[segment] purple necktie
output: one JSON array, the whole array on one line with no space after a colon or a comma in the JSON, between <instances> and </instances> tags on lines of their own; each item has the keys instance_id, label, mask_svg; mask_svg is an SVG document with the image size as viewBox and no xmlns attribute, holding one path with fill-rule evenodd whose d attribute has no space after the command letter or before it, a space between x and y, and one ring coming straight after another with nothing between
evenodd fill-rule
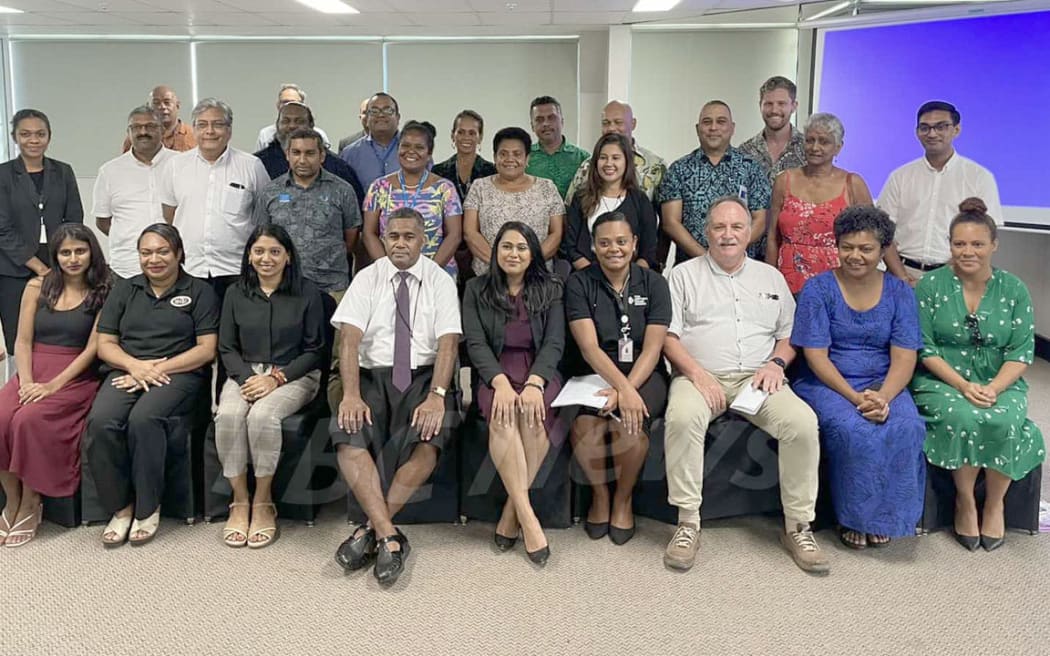
<instances>
[{"instance_id":1,"label":"purple necktie","mask_svg":"<svg viewBox=\"0 0 1050 656\"><path fill-rule=\"evenodd\" d=\"M411 325L408 280L409 272L399 272L400 282L396 294L395 331L392 380L395 387L400 391L404 392L410 385L412 376L411 371L411 345L412 329Z\"/></svg>"}]
</instances>

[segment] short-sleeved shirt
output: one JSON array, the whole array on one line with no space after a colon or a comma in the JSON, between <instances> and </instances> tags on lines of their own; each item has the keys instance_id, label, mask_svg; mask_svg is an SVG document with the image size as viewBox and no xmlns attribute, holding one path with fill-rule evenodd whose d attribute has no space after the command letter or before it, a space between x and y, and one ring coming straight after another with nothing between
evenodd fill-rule
<instances>
[{"instance_id":1,"label":"short-sleeved shirt","mask_svg":"<svg viewBox=\"0 0 1050 656\"><path fill-rule=\"evenodd\" d=\"M173 225L180 230L185 249L185 272L197 277L240 275L244 246L252 229L253 208L259 192L270 181L262 162L253 155L228 146L214 163L208 162L196 148L173 156L165 164L160 176L161 202L176 209Z\"/></svg>"},{"instance_id":2,"label":"short-sleeved shirt","mask_svg":"<svg viewBox=\"0 0 1050 656\"><path fill-rule=\"evenodd\" d=\"M667 167L664 160L650 151L634 143L633 150L634 160L638 184L651 202L666 173ZM583 186L589 173L591 160L587 159L579 167L572 181L565 197L567 202L571 202L578 189Z\"/></svg>"},{"instance_id":3,"label":"short-sleeved shirt","mask_svg":"<svg viewBox=\"0 0 1050 656\"><path fill-rule=\"evenodd\" d=\"M804 134L792 125L790 142L774 163L764 136L764 130L760 132L740 145L739 149L758 163L767 175L771 186L777 175L786 170L794 168L800 168L806 164Z\"/></svg>"},{"instance_id":4,"label":"short-sleeved shirt","mask_svg":"<svg viewBox=\"0 0 1050 656\"><path fill-rule=\"evenodd\" d=\"M365 211L379 212L379 236L385 235L385 228L389 214L400 207L411 207L421 214L425 224L423 254L431 259L435 256L443 241L446 233L445 217L462 216L463 211L457 191L450 181L442 178L432 181L428 180L422 188L410 190L395 188L389 176L375 180L369 187L363 206ZM445 270L454 276L459 272L454 257L445 266Z\"/></svg>"},{"instance_id":5,"label":"short-sleeved shirt","mask_svg":"<svg viewBox=\"0 0 1050 656\"><path fill-rule=\"evenodd\" d=\"M376 144L371 135L367 135L349 145L340 152L339 156L352 167L362 185L366 189L375 180L400 169L398 154L400 130L394 136L391 142L385 147Z\"/></svg>"},{"instance_id":6,"label":"short-sleeved shirt","mask_svg":"<svg viewBox=\"0 0 1050 656\"><path fill-rule=\"evenodd\" d=\"M171 133L167 133L162 136L162 143L163 147L179 152L188 151L196 146L196 140L191 127L180 120L178 118L176 124ZM123 152L129 151L131 147L131 139L126 135L124 141L122 148Z\"/></svg>"},{"instance_id":7,"label":"short-sleeved shirt","mask_svg":"<svg viewBox=\"0 0 1050 656\"><path fill-rule=\"evenodd\" d=\"M464 209L478 210L480 232L490 245L503 224L509 221L520 221L533 229L541 242L549 235L551 216L565 215L565 205L552 181L538 176L528 189L518 192L507 192L496 187L494 183L496 176L491 176L475 181L463 205ZM487 270L488 265L475 258L473 265L475 273L480 275Z\"/></svg>"},{"instance_id":8,"label":"short-sleeved shirt","mask_svg":"<svg viewBox=\"0 0 1050 656\"><path fill-rule=\"evenodd\" d=\"M461 200L465 199L473 182L478 179L498 173L494 164L486 160L479 155L476 156L472 167L469 180L465 183L459 179L457 168L457 155L454 155L447 160L434 164L432 172L437 175L448 180L454 184Z\"/></svg>"},{"instance_id":9,"label":"short-sleeved shirt","mask_svg":"<svg viewBox=\"0 0 1050 656\"><path fill-rule=\"evenodd\" d=\"M594 323L599 345L609 358L627 375L635 363L619 361L619 344L625 325L633 345L633 353L635 362L642 352L646 328L650 325L668 326L672 318L671 299L667 282L660 274L632 263L625 297L621 297L612 289L599 265L594 264L571 275L566 285L565 296L565 309L568 322L590 318ZM574 354L568 358L572 375L586 375L595 372L578 354L578 348L573 347ZM627 323L622 322L625 315L628 319Z\"/></svg>"},{"instance_id":10,"label":"short-sleeved shirt","mask_svg":"<svg viewBox=\"0 0 1050 656\"><path fill-rule=\"evenodd\" d=\"M93 216L112 219L109 235L109 256L106 262L116 274L125 279L142 273L138 255L137 241L142 230L152 224L163 222L160 194L160 177L164 163L176 154L173 150L161 148L149 164L142 162L130 151L107 162L99 168L93 191Z\"/></svg>"},{"instance_id":11,"label":"short-sleeved shirt","mask_svg":"<svg viewBox=\"0 0 1050 656\"><path fill-rule=\"evenodd\" d=\"M709 254L680 264L672 269L670 280L673 314L668 332L677 336L691 356L706 370L718 374L754 372L772 356L776 341L791 337L796 304L783 276L777 269L763 262L746 258L741 268L731 274L723 270Z\"/></svg>"},{"instance_id":12,"label":"short-sleeved shirt","mask_svg":"<svg viewBox=\"0 0 1050 656\"><path fill-rule=\"evenodd\" d=\"M301 188L287 173L270 182L261 192L254 213L255 224L273 223L280 225L288 231L298 252L304 276L314 282L325 292L345 291L349 283L349 269L344 231L360 227L361 221L357 198L349 184L323 169L309 187Z\"/></svg>"},{"instance_id":13,"label":"short-sleeved shirt","mask_svg":"<svg viewBox=\"0 0 1050 656\"><path fill-rule=\"evenodd\" d=\"M534 143L531 148L526 173L553 181L560 197L564 200L568 191L570 184L580 165L590 157L590 153L571 143L563 135L561 145L554 153L548 154L539 143Z\"/></svg>"},{"instance_id":14,"label":"short-sleeved shirt","mask_svg":"<svg viewBox=\"0 0 1050 656\"><path fill-rule=\"evenodd\" d=\"M923 156L893 171L879 195L877 205L886 212L896 224L895 240L901 256L932 265L945 263L950 260L949 235L949 223L958 213L958 205L969 196L981 198L988 209L988 214L1000 226L1004 221L996 180L989 170L955 152L939 172Z\"/></svg>"},{"instance_id":15,"label":"short-sleeved shirt","mask_svg":"<svg viewBox=\"0 0 1050 656\"><path fill-rule=\"evenodd\" d=\"M359 348L359 365L366 369L393 367L396 305L395 295L400 283L400 271L387 257L383 257L357 273L331 320L332 325L338 329L344 324L354 325L364 333ZM451 334L462 335L459 304L455 281L440 267L427 257L420 256L415 264L407 269L410 311L408 322L411 328L411 353L412 369L433 364L437 355L439 337Z\"/></svg>"},{"instance_id":16,"label":"short-sleeved shirt","mask_svg":"<svg viewBox=\"0 0 1050 656\"><path fill-rule=\"evenodd\" d=\"M768 178L758 163L736 148L730 147L717 165L713 165L701 148L672 163L657 193L659 203L677 200L682 201L682 221L685 228L705 249L708 245L705 230L707 222L707 213L711 203L720 197L730 195L737 196L744 200L751 212L769 209L771 199L771 189ZM685 257L680 255L678 259L682 261Z\"/></svg>"},{"instance_id":17,"label":"short-sleeved shirt","mask_svg":"<svg viewBox=\"0 0 1050 656\"><path fill-rule=\"evenodd\" d=\"M218 333L221 307L219 299L208 283L182 272L173 286L160 297L156 297L145 276L141 274L129 279L118 281L100 311L98 333L117 335L121 348L130 356L140 359L172 358L195 347L197 336Z\"/></svg>"}]
</instances>

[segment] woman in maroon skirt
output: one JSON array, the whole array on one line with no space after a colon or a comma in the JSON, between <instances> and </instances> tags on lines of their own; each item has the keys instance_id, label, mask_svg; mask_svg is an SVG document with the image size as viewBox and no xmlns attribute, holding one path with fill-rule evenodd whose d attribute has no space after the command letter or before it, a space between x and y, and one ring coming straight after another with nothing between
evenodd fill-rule
<instances>
[{"instance_id":1,"label":"woman in maroon skirt","mask_svg":"<svg viewBox=\"0 0 1050 656\"><path fill-rule=\"evenodd\" d=\"M503 224L493 241L489 272L468 282L465 292L463 313L464 333L471 362L482 378L477 391L478 406L488 422L490 454L509 496L494 535L499 550L508 550L515 544L520 525L529 559L543 565L550 554L546 538L530 503L528 490L548 451L550 431L555 417L549 406L562 386L557 369L566 342L561 282L546 270L540 242L534 231L524 223L512 221Z\"/></svg>"},{"instance_id":2,"label":"woman in maroon skirt","mask_svg":"<svg viewBox=\"0 0 1050 656\"><path fill-rule=\"evenodd\" d=\"M56 230L48 244L50 259L56 266L43 277L31 280L26 286L21 303L15 353L19 373L0 392L0 479L7 501L0 517L0 540L7 549L22 546L34 538L41 519L42 507L41 495L52 497L71 496L77 489L80 478L80 438L99 383L92 366L96 357L95 319L110 289L110 277L100 246L90 230L81 224L64 223Z\"/></svg>"}]
</instances>

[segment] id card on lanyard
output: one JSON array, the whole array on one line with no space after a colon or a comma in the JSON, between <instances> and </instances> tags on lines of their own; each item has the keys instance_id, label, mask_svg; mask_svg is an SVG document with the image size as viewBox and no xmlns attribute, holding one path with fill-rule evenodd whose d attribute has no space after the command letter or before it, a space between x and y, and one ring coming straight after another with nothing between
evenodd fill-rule
<instances>
[{"instance_id":1,"label":"id card on lanyard","mask_svg":"<svg viewBox=\"0 0 1050 656\"><path fill-rule=\"evenodd\" d=\"M48 240L44 218L44 213L45 201L43 196L40 196L38 203L38 209L40 213L40 231L39 244L47 244Z\"/></svg>"},{"instance_id":2,"label":"id card on lanyard","mask_svg":"<svg viewBox=\"0 0 1050 656\"><path fill-rule=\"evenodd\" d=\"M618 292L606 283L613 295L617 308L620 319L620 331L621 335L618 341L618 361L621 363L632 363L634 360L633 345L633 341L631 337L631 326L625 298L629 291L629 275L624 284L623 293Z\"/></svg>"}]
</instances>

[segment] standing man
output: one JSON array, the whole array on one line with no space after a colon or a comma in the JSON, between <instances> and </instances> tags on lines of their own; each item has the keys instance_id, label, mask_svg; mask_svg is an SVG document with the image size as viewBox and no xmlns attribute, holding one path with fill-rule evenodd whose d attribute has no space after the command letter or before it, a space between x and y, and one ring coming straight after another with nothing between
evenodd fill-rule
<instances>
[{"instance_id":1,"label":"standing man","mask_svg":"<svg viewBox=\"0 0 1050 656\"><path fill-rule=\"evenodd\" d=\"M345 137L340 140L336 150L339 154L348 146L368 134L367 121L367 109L369 98L366 98L361 101L359 109L359 118L362 128L361 130Z\"/></svg>"},{"instance_id":2,"label":"standing man","mask_svg":"<svg viewBox=\"0 0 1050 656\"><path fill-rule=\"evenodd\" d=\"M564 120L560 103L552 96L539 96L530 103L530 117L532 128L537 137L537 142L532 144L525 173L552 180L557 188L560 196L564 199L574 175L581 164L589 158L590 153L567 141L563 134Z\"/></svg>"},{"instance_id":3,"label":"standing man","mask_svg":"<svg viewBox=\"0 0 1050 656\"><path fill-rule=\"evenodd\" d=\"M178 116L181 104L174 90L168 86L162 85L153 89L148 96L148 104L160 117L163 128L162 143L164 147L176 151L187 151L196 146L196 139L190 127L184 124ZM131 147L132 143L130 137L126 135L122 149L126 153Z\"/></svg>"},{"instance_id":4,"label":"standing man","mask_svg":"<svg viewBox=\"0 0 1050 656\"><path fill-rule=\"evenodd\" d=\"M817 415L788 388L785 370L796 355L790 341L796 304L782 275L774 267L746 256L752 221L748 206L736 194L714 200L710 208L706 229L710 251L671 270L672 319L665 342L665 353L675 373L669 390L665 432L668 502L678 508L679 525L664 554L665 565L679 570L692 568L699 546L705 439L709 422L726 411L735 398L749 387L769 394L754 415L741 415L778 440L780 489L786 527L779 539L802 570L823 573L830 567L808 525L814 520L818 483L819 448Z\"/></svg>"},{"instance_id":5,"label":"standing man","mask_svg":"<svg viewBox=\"0 0 1050 656\"><path fill-rule=\"evenodd\" d=\"M314 120L312 112L306 105L295 101L284 104L279 110L276 125L276 136L266 148L255 153L264 165L271 180L278 178L288 172L290 163L287 154L290 135L296 130L311 129L320 134L314 127ZM359 204L363 201L364 191L352 168L335 154L325 148L322 152L321 163L325 170L350 184L353 189ZM324 143L322 138L322 148Z\"/></svg>"},{"instance_id":6,"label":"standing man","mask_svg":"<svg viewBox=\"0 0 1050 656\"><path fill-rule=\"evenodd\" d=\"M399 125L400 117L397 101L389 94L379 91L369 99L366 109L367 127L368 134L340 151L339 156L352 167L362 186L366 190L373 181L399 169L398 150L400 139Z\"/></svg>"},{"instance_id":7,"label":"standing man","mask_svg":"<svg viewBox=\"0 0 1050 656\"><path fill-rule=\"evenodd\" d=\"M671 165L657 193L662 213L661 227L676 244L676 263L706 254L708 245L706 235L707 211L715 199L729 195L738 196L750 210L752 221L749 232L752 244L765 233L765 215L770 205L771 191L768 179L758 163L738 149L730 146L735 127L729 106L722 100L711 100L702 107L696 127L700 147Z\"/></svg>"},{"instance_id":8,"label":"standing man","mask_svg":"<svg viewBox=\"0 0 1050 656\"><path fill-rule=\"evenodd\" d=\"M276 106L278 113L285 104L293 102L306 105L306 93L301 87L292 83L285 83L280 86ZM270 124L261 128L258 134L255 151L263 150L275 140L277 131L275 124ZM316 131L321 134L327 149L330 144L327 134L321 129L314 127Z\"/></svg>"},{"instance_id":9,"label":"standing man","mask_svg":"<svg viewBox=\"0 0 1050 656\"><path fill-rule=\"evenodd\" d=\"M116 276L126 279L142 273L137 246L138 238L144 228L164 220L161 206L160 183L161 166L177 153L162 145L164 128L160 114L148 105L135 107L129 114L127 132L132 147L129 151L105 163L99 168L93 191L93 211L97 226L109 239L109 267Z\"/></svg>"},{"instance_id":10,"label":"standing man","mask_svg":"<svg viewBox=\"0 0 1050 656\"><path fill-rule=\"evenodd\" d=\"M392 522L412 494L429 479L441 452L452 436L453 404L446 391L451 382L461 332L459 306L455 284L442 267L421 254L424 238L424 219L415 209L404 207L392 211L382 238L387 255L357 274L331 321L340 332L339 349L344 393L329 427L341 472L368 518L337 550L336 559L346 570L359 570L375 558L374 575L381 584L392 584L402 572L410 549L407 538ZM391 481L385 498L381 480ZM384 469L382 479L376 463L380 462Z\"/></svg>"},{"instance_id":11,"label":"standing man","mask_svg":"<svg viewBox=\"0 0 1050 656\"><path fill-rule=\"evenodd\" d=\"M890 271L913 285L924 273L938 268L949 262L950 254L948 239L950 222L958 212L958 205L966 198L977 197L983 200L991 217L1001 226L1004 221L996 180L989 170L956 152L952 144L961 131L961 115L954 105L944 101L930 101L923 104L917 112L916 134L925 151L924 156L900 167L892 172L878 197L877 206L886 211L897 226L895 245L887 249L885 261Z\"/></svg>"}]
</instances>

